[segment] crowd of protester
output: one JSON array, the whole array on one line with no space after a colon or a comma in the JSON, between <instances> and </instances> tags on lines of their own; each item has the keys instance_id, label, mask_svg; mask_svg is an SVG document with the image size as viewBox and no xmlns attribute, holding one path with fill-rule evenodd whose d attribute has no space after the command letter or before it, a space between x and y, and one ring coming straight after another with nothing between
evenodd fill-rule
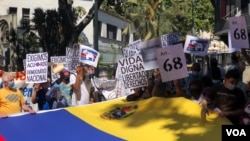
<instances>
[{"instance_id":1,"label":"crowd of protester","mask_svg":"<svg viewBox=\"0 0 250 141\"><path fill-rule=\"evenodd\" d=\"M203 73L201 63L193 62L192 66L188 77L178 80L174 80L170 82L162 82L161 74L158 68L150 71L152 75L149 75L148 80L148 86L134 89L132 94L128 95L126 98L127 101L133 101L150 98L155 96L168 98L173 97L184 97L196 103L201 105L201 118L204 123L210 110L217 112L220 116L228 118L233 124L250 124L250 111L249 107L250 103L250 99L249 95L250 89L250 81L246 83L242 82L243 72L246 68L246 64L250 64L250 57L243 48L240 53L236 52L231 54L231 63L230 63L223 67L218 67L218 62L216 58L210 58L207 56L204 57L207 65L207 70ZM32 96L31 100L33 104L37 103L39 112L41 110L47 110L82 105L103 101L105 100L101 92L97 90L90 78L89 70L93 70L93 67L86 65L80 65L76 67L76 73L72 73L65 69L60 70L58 73L60 77L54 82L52 84L50 81L42 83L34 83ZM5 72L2 77L3 86L0 90L0 117L8 117L8 115L19 113L22 111L28 112L33 114L37 112L26 105L24 98L20 90L13 88L14 84L14 77L11 73ZM108 79L107 73L101 72L99 77ZM245 62L240 58L245 57ZM183 84L187 84L187 87L184 87ZM110 78L113 79L115 75Z\"/></svg>"}]
</instances>

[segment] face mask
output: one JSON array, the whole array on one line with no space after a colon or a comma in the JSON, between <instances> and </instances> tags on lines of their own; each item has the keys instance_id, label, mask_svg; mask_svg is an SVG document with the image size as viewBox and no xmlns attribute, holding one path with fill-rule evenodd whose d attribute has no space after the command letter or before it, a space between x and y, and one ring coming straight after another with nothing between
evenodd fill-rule
<instances>
[{"instance_id":1,"label":"face mask","mask_svg":"<svg viewBox=\"0 0 250 141\"><path fill-rule=\"evenodd\" d=\"M226 87L227 89L232 90L235 88L235 85L231 84L228 84Z\"/></svg>"},{"instance_id":2,"label":"face mask","mask_svg":"<svg viewBox=\"0 0 250 141\"><path fill-rule=\"evenodd\" d=\"M9 82L9 87L12 88L13 88L15 84L14 81L10 81L12 82Z\"/></svg>"},{"instance_id":3,"label":"face mask","mask_svg":"<svg viewBox=\"0 0 250 141\"><path fill-rule=\"evenodd\" d=\"M64 80L65 83L69 83L70 78L69 77L65 77Z\"/></svg>"}]
</instances>

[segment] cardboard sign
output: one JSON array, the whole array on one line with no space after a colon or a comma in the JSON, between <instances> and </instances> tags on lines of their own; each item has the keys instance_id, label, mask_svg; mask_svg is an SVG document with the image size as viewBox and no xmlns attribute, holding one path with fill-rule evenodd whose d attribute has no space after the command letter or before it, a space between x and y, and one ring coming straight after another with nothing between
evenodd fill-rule
<instances>
[{"instance_id":1,"label":"cardboard sign","mask_svg":"<svg viewBox=\"0 0 250 141\"><path fill-rule=\"evenodd\" d=\"M157 60L159 67L161 75L162 81L165 82L178 79L187 77L188 75L188 71L186 65L186 61L185 56L183 50L182 44L176 44L178 45L173 45L169 47L165 48L160 48L156 50L157 54Z\"/></svg>"},{"instance_id":2,"label":"cardboard sign","mask_svg":"<svg viewBox=\"0 0 250 141\"><path fill-rule=\"evenodd\" d=\"M166 47L170 45L174 45L172 44L179 42L179 34L177 33L169 33L171 34L166 34L161 36L162 47Z\"/></svg>"},{"instance_id":3,"label":"cardboard sign","mask_svg":"<svg viewBox=\"0 0 250 141\"><path fill-rule=\"evenodd\" d=\"M78 64L79 66L79 45L76 45L72 48L67 47L66 50L66 69L73 73L77 71L75 70L77 66Z\"/></svg>"},{"instance_id":4,"label":"cardboard sign","mask_svg":"<svg viewBox=\"0 0 250 141\"><path fill-rule=\"evenodd\" d=\"M231 17L228 19L229 23L229 36L228 34L229 42L229 48L249 48L248 33L247 27L246 25L246 21L245 17L241 16L242 17Z\"/></svg>"},{"instance_id":5,"label":"cardboard sign","mask_svg":"<svg viewBox=\"0 0 250 141\"><path fill-rule=\"evenodd\" d=\"M118 62L118 69L120 70L125 89L132 89L147 86L148 84L147 77L145 69L142 58L140 55L136 55L138 56L127 57L129 58L120 59Z\"/></svg>"},{"instance_id":6,"label":"cardboard sign","mask_svg":"<svg viewBox=\"0 0 250 141\"><path fill-rule=\"evenodd\" d=\"M158 68L157 61L156 53L156 49L161 48L161 39L159 38L154 38L156 39L152 39L141 43L140 48L141 46L141 56L142 56L145 67L145 70L151 70L155 68Z\"/></svg>"},{"instance_id":7,"label":"cardboard sign","mask_svg":"<svg viewBox=\"0 0 250 141\"><path fill-rule=\"evenodd\" d=\"M82 45L80 45L80 49L79 60L81 63L87 64L94 67L97 67L98 61L99 61L100 53L94 49L90 47Z\"/></svg>"},{"instance_id":8,"label":"cardboard sign","mask_svg":"<svg viewBox=\"0 0 250 141\"><path fill-rule=\"evenodd\" d=\"M132 50L136 50L136 51L139 55L141 50L140 47L140 45L142 42L140 38L139 40L137 40L129 44L128 43L128 48Z\"/></svg>"},{"instance_id":9,"label":"cardboard sign","mask_svg":"<svg viewBox=\"0 0 250 141\"><path fill-rule=\"evenodd\" d=\"M208 47L209 49L210 40L202 39L198 38L193 36L187 35L184 48L184 52L186 53L193 54L199 56L203 56L207 55Z\"/></svg>"},{"instance_id":10,"label":"cardboard sign","mask_svg":"<svg viewBox=\"0 0 250 141\"><path fill-rule=\"evenodd\" d=\"M28 54L26 54L26 83L40 83L47 82L48 66L48 53L46 52L42 53Z\"/></svg>"},{"instance_id":11,"label":"cardboard sign","mask_svg":"<svg viewBox=\"0 0 250 141\"><path fill-rule=\"evenodd\" d=\"M67 65L66 62L66 56L51 56L50 58L51 62L56 64L61 63L65 64L64 65L64 67L65 69ZM52 70L51 68L51 78L52 82L56 81L60 76L59 74L55 74Z\"/></svg>"}]
</instances>

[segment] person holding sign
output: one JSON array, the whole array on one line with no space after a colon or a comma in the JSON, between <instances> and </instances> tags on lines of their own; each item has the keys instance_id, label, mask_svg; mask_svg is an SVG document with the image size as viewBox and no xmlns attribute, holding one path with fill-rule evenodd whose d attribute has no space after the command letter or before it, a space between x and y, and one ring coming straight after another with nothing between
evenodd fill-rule
<instances>
[{"instance_id":1,"label":"person holding sign","mask_svg":"<svg viewBox=\"0 0 250 141\"><path fill-rule=\"evenodd\" d=\"M87 81L87 74L90 68L91 67L86 64L82 65L80 65L76 67L76 76L75 74L71 74L70 77L70 85L71 83L73 87L72 104L73 105L83 105L91 103L95 102L94 101L93 93L95 89L94 88L91 82L92 81Z\"/></svg>"},{"instance_id":2,"label":"person holding sign","mask_svg":"<svg viewBox=\"0 0 250 141\"><path fill-rule=\"evenodd\" d=\"M11 73L5 72L4 73L2 77L3 84L3 88L0 89L0 117L8 117L6 116L13 114L20 113L22 112L21 110L27 111L32 114L37 113L31 109L25 104L25 100L20 90L16 89L13 88L15 84L14 81L14 77Z\"/></svg>"},{"instance_id":3,"label":"person holding sign","mask_svg":"<svg viewBox=\"0 0 250 141\"><path fill-rule=\"evenodd\" d=\"M46 110L51 109L52 105L52 104L49 99L46 98L46 94L50 86L50 83L48 82L44 82L46 83L35 83L34 85L33 92L31 100L33 104L39 103L38 104L38 109L41 110Z\"/></svg>"}]
</instances>

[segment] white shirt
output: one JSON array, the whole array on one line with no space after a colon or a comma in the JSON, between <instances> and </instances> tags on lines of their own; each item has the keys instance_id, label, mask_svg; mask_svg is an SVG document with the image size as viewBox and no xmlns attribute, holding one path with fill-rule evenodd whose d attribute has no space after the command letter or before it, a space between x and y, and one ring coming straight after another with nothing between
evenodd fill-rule
<instances>
[{"instance_id":1,"label":"white shirt","mask_svg":"<svg viewBox=\"0 0 250 141\"><path fill-rule=\"evenodd\" d=\"M79 101L76 99L76 95L75 91L73 91L72 98L72 106L75 106L89 104L90 102L90 95L88 90L86 86L84 81L82 81L80 87L80 89L81 97ZM76 79L76 75L74 74L70 74L70 84L73 85L75 84Z\"/></svg>"}]
</instances>

